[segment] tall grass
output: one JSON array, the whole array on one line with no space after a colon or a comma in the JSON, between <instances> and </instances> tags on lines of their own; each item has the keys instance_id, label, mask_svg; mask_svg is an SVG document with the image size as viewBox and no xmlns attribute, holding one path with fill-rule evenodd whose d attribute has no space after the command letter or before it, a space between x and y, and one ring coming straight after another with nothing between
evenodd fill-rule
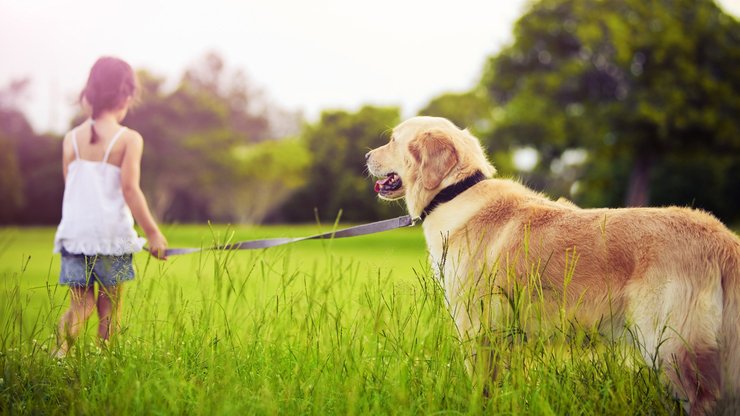
<instances>
[{"instance_id":1,"label":"tall grass","mask_svg":"<svg viewBox=\"0 0 740 416\"><path fill-rule=\"evenodd\" d=\"M420 230L402 230L362 239L302 243L289 247L250 252L211 252L182 257L162 263L137 254L137 279L126 284L122 334L101 348L95 340L96 321L91 321L65 360L51 359L56 324L68 301L65 288L57 286L58 260L49 253L53 229L0 229L0 411L5 414L418 414L561 414L578 415L677 414L679 410L655 372L636 359L633 350L604 342L594 334L575 329L540 335L511 330L511 336L495 337L491 348L503 359L498 379L485 390L472 381L465 368L465 353L447 309L444 295L426 264ZM181 227L169 230L170 241L183 244L212 243L202 235L218 242L234 237L225 228ZM237 236L308 234L308 229L235 229Z\"/></svg>"}]
</instances>

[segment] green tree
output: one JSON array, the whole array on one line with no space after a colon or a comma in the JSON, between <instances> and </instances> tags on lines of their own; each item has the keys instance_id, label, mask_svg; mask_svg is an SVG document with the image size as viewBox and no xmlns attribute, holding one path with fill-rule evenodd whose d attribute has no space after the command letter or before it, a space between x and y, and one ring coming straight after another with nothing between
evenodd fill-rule
<instances>
[{"instance_id":1,"label":"green tree","mask_svg":"<svg viewBox=\"0 0 740 416\"><path fill-rule=\"evenodd\" d=\"M33 224L51 224L59 221L61 214L62 186L61 153L61 141L57 137L37 135L20 109L31 80L25 79L12 82L6 87L0 90L0 200L2 204L0 211L0 223Z\"/></svg>"},{"instance_id":2,"label":"green tree","mask_svg":"<svg viewBox=\"0 0 740 416\"><path fill-rule=\"evenodd\" d=\"M32 129L22 113L16 109L17 102L24 93L29 83L28 79L13 81L0 90L0 202L0 224L12 223L23 206L23 183L18 161L17 144L24 138L32 134Z\"/></svg>"},{"instance_id":3,"label":"green tree","mask_svg":"<svg viewBox=\"0 0 740 416\"><path fill-rule=\"evenodd\" d=\"M145 149L142 164L142 186L156 215L163 220L189 222L206 220L230 220L226 218L214 218L210 209L211 191L210 185L217 182L220 176L230 182L231 167L234 161L230 157L230 149L247 141L228 129L228 106L216 97L191 87L185 81L174 91L167 93L162 90L163 81L143 72L139 75L143 92L142 104L128 115L124 123L141 133L145 141Z\"/></svg>"},{"instance_id":4,"label":"green tree","mask_svg":"<svg viewBox=\"0 0 740 416\"><path fill-rule=\"evenodd\" d=\"M237 192L223 193L221 198L216 202L216 209L233 210L234 206L239 207L237 220L240 222L257 223L278 215L276 210L283 203L295 192L306 184L306 176L312 161L311 155L304 142L298 139L267 140L257 144L242 146L234 149L233 155L237 162L238 172L241 180L233 185Z\"/></svg>"},{"instance_id":5,"label":"green tree","mask_svg":"<svg viewBox=\"0 0 740 416\"><path fill-rule=\"evenodd\" d=\"M442 117L447 118L460 128L468 128L472 132L477 135L483 132L487 132L491 129L492 115L492 108L491 103L486 91L480 87L470 91L459 93L449 92L433 98L427 105L418 112L418 115Z\"/></svg>"},{"instance_id":6,"label":"green tree","mask_svg":"<svg viewBox=\"0 0 740 416\"><path fill-rule=\"evenodd\" d=\"M241 133L244 138L255 142L270 139L270 123L266 113L267 107L264 102L263 93L251 85L245 73L240 69L230 70L221 56L214 52L208 52L186 70L182 79L182 85L186 85L193 91L216 100L225 107L227 121L232 131Z\"/></svg>"},{"instance_id":7,"label":"green tree","mask_svg":"<svg viewBox=\"0 0 740 416\"><path fill-rule=\"evenodd\" d=\"M139 76L143 92L142 104L127 116L126 123L144 135L145 149L142 170L142 185L157 216L168 221L192 222L209 220L218 221L259 222L294 190L310 160L306 151L292 141L274 140L268 115L252 113L252 100L258 101L246 85L241 72L227 73L220 57L211 53L187 71L175 91L167 92L163 89L164 80L142 71ZM276 169L282 169L283 176L268 175Z\"/></svg>"},{"instance_id":8,"label":"green tree","mask_svg":"<svg viewBox=\"0 0 740 416\"><path fill-rule=\"evenodd\" d=\"M389 131L400 122L399 110L395 108L383 108L366 106L354 113L343 111L325 111L318 122L312 125L306 126L301 137L310 153L314 163L308 172L306 185L291 198L283 207L281 220L309 222L314 220L314 209L318 211L319 218L324 221L333 221L342 210L342 220L351 221L362 221L384 218L402 213L403 209L399 203L380 203L373 191L373 181L366 172L364 155L370 150L387 142Z\"/></svg>"},{"instance_id":9,"label":"green tree","mask_svg":"<svg viewBox=\"0 0 740 416\"><path fill-rule=\"evenodd\" d=\"M15 144L5 135L0 135L0 201L3 201L0 205L0 224L12 223L23 204L23 198L21 177L16 154Z\"/></svg>"},{"instance_id":10,"label":"green tree","mask_svg":"<svg viewBox=\"0 0 740 416\"><path fill-rule=\"evenodd\" d=\"M699 152L712 155L738 154L740 150L740 128L737 123L740 107L740 27L737 20L723 13L712 0L542 0L534 5L516 24L513 44L488 61L482 83L502 110L496 119L489 141L520 144L534 144L540 152L545 169L568 148L586 148L590 156L582 182L587 192L593 186L610 186L610 192L621 193L628 205L643 205L649 202L651 183L657 183L656 168L682 168L676 161ZM609 169L588 169L604 163L622 168L615 180L608 180ZM663 194L661 201L671 201Z\"/></svg>"}]
</instances>

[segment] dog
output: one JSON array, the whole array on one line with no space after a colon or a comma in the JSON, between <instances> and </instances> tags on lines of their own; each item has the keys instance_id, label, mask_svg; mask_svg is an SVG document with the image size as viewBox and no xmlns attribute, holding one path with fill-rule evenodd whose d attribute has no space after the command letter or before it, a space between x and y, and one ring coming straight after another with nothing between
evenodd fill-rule
<instances>
[{"instance_id":1,"label":"dog","mask_svg":"<svg viewBox=\"0 0 740 416\"><path fill-rule=\"evenodd\" d=\"M567 200L554 201L512 180L494 178L496 170L488 160L477 138L442 117L412 117L394 128L388 143L365 154L369 173L378 179L374 188L382 200L404 199L409 215L424 222L422 226L432 266L441 284L457 329L464 340L471 340L502 322L507 297L516 287L539 286L531 291L557 317L562 304L568 317L605 333L604 326L626 329L648 363L655 363L663 370L676 395L685 401L687 410L693 415L710 413L720 397L737 397L740 392L740 239L719 221L701 210L676 207L656 208L582 209ZM465 362L470 372L482 364L476 355L481 346L473 343ZM495 370L487 369L486 378L495 377Z\"/></svg>"}]
</instances>

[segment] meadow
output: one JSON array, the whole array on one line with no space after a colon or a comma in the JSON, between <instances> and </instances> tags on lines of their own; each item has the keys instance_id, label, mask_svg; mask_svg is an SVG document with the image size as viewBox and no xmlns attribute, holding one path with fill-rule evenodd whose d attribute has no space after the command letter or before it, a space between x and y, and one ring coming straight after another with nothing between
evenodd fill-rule
<instances>
[{"instance_id":1,"label":"meadow","mask_svg":"<svg viewBox=\"0 0 740 416\"><path fill-rule=\"evenodd\" d=\"M106 346L96 343L97 320L93 317L66 359L52 358L57 320L68 305L67 289L57 285L60 257L52 255L53 228L0 228L0 413L7 414L463 414L593 415L680 414L680 409L654 371L637 359L633 350L608 343L595 334L565 328L548 335L529 336L513 327L491 346L505 361L496 382L487 387L488 394L466 373L463 349L445 305L444 296L428 265L421 230L417 227L370 236L328 241L311 241L263 250L234 252L208 252L174 257L163 263L141 253L135 256L137 278L125 286L122 332ZM318 225L261 227L195 226L177 225L164 228L172 246L206 246L212 243L278 236L302 236L319 232Z\"/></svg>"}]
</instances>

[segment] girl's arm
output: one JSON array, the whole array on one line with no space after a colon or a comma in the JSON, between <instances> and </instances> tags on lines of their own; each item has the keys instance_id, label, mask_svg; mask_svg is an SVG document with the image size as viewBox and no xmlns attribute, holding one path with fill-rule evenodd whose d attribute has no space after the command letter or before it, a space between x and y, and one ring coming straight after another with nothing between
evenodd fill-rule
<instances>
[{"instance_id":1,"label":"girl's arm","mask_svg":"<svg viewBox=\"0 0 740 416\"><path fill-rule=\"evenodd\" d=\"M140 134L134 131L129 131L133 134L126 143L121 169L121 182L124 198L132 213L137 223L141 226L147 237L150 253L154 256L160 259L166 259L165 251L167 247L167 241L160 231L150 211L143 193L140 187L140 170L143 147L143 140Z\"/></svg>"}]
</instances>

